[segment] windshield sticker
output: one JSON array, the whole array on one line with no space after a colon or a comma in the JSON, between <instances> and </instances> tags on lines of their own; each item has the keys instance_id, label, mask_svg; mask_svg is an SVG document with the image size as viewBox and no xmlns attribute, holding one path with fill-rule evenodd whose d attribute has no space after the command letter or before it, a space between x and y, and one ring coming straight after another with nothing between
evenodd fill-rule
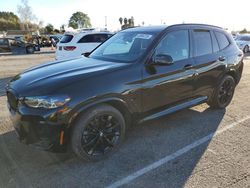
<instances>
[{"instance_id":1,"label":"windshield sticker","mask_svg":"<svg viewBox=\"0 0 250 188\"><path fill-rule=\"evenodd\" d=\"M152 36L153 35L147 34L137 34L135 38L148 39L150 39Z\"/></svg>"}]
</instances>

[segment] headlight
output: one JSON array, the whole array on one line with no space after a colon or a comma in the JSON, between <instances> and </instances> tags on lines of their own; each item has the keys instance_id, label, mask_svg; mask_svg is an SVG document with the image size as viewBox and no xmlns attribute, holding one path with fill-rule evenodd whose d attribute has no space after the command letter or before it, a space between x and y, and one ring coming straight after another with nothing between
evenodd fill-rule
<instances>
[{"instance_id":1,"label":"headlight","mask_svg":"<svg viewBox=\"0 0 250 188\"><path fill-rule=\"evenodd\" d=\"M61 106L62 106L69 101L70 101L70 97L69 97L65 95L59 95L57 96L44 96L26 97L24 99L24 103L28 106L34 108L41 108L52 109L57 108Z\"/></svg>"}]
</instances>

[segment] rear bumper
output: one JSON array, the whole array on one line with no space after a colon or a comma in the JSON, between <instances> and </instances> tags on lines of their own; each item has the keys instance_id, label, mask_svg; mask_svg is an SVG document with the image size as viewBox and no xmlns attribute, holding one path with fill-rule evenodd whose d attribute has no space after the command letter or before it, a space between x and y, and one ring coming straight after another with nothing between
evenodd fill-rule
<instances>
[{"instance_id":1,"label":"rear bumper","mask_svg":"<svg viewBox=\"0 0 250 188\"><path fill-rule=\"evenodd\" d=\"M16 111L12 110L8 105L10 113L10 118L13 124L15 130L20 141L23 143L43 150L57 152L62 152L66 151L66 142L64 139L62 144L61 139L62 133L63 131L63 137L64 135L66 126L63 124L58 123L50 122L47 120L42 116L36 115L32 115L26 112L24 111L26 110L20 111L21 110Z\"/></svg>"}]
</instances>

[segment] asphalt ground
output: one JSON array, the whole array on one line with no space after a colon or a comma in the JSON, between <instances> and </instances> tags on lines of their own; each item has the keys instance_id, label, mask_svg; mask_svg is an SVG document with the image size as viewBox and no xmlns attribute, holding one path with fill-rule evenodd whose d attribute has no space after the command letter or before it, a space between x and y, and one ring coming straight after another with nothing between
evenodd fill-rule
<instances>
[{"instance_id":1,"label":"asphalt ground","mask_svg":"<svg viewBox=\"0 0 250 188\"><path fill-rule=\"evenodd\" d=\"M246 57L242 78L236 89L233 100L226 110L213 110L204 104L172 114L156 120L136 125L127 133L125 142L116 153L103 161L93 163L80 161L72 153L56 154L35 149L19 143L10 122L8 110L6 106L6 97L4 91L4 86L9 79L20 71L43 62L53 60L54 54L36 54L32 55L12 56L0 56L0 187L86 187L171 187L202 187L250 187L250 59Z\"/></svg>"}]
</instances>

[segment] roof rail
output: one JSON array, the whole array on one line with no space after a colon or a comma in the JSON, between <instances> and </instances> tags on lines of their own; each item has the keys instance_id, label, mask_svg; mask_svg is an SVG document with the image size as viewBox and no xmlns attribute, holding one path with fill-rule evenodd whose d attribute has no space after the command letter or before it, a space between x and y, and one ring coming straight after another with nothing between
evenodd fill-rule
<instances>
[{"instance_id":1,"label":"roof rail","mask_svg":"<svg viewBox=\"0 0 250 188\"><path fill-rule=\"evenodd\" d=\"M179 26L185 25L190 26L194 25L195 26L205 26L212 27L220 29L224 29L223 28L218 26L206 24L192 23L185 23L181 24L177 24L171 25L168 27L176 26L180 25Z\"/></svg>"}]
</instances>

